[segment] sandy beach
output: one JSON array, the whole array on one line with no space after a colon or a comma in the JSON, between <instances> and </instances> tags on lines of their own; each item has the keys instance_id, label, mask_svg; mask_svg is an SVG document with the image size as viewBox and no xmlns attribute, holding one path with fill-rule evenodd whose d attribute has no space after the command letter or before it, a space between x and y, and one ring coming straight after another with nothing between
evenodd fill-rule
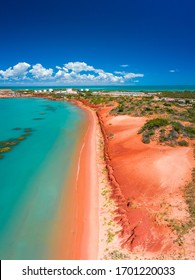
<instances>
[{"instance_id":1,"label":"sandy beach","mask_svg":"<svg viewBox=\"0 0 195 280\"><path fill-rule=\"evenodd\" d=\"M99 204L98 193L97 171L96 148L96 132L97 118L95 112L79 103L76 104L85 111L87 119L86 126L82 128L83 132L82 141L79 142L75 153L74 162L71 163L72 169L72 173L68 184L70 187L68 192L66 191L63 196L59 208L59 213L53 233L52 239L55 237L53 244L53 249L51 253L57 259L97 259L98 251L98 236L99 232L98 211Z\"/></svg>"},{"instance_id":2,"label":"sandy beach","mask_svg":"<svg viewBox=\"0 0 195 280\"><path fill-rule=\"evenodd\" d=\"M96 131L97 121L95 112L90 109L82 108L86 111L88 119L88 125L81 150L80 151L77 174L76 179L77 203L77 211L76 215L77 223L76 227L77 229L77 233L75 243L74 245L75 249L73 250L75 253L74 259L97 259L98 249L99 232L98 213L99 202L98 199L98 190L97 171L96 138Z\"/></svg>"}]
</instances>

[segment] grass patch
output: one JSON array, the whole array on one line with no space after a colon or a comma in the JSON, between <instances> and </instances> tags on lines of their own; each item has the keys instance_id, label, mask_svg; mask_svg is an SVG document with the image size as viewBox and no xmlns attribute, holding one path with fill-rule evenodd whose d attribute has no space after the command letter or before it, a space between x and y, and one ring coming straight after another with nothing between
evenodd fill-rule
<instances>
[{"instance_id":1,"label":"grass patch","mask_svg":"<svg viewBox=\"0 0 195 280\"><path fill-rule=\"evenodd\" d=\"M107 243L111 243L113 240L116 234L111 232L109 229L107 237Z\"/></svg>"},{"instance_id":2,"label":"grass patch","mask_svg":"<svg viewBox=\"0 0 195 280\"><path fill-rule=\"evenodd\" d=\"M108 259L115 260L129 260L129 256L128 255L124 253L119 250L115 250L110 252L109 253Z\"/></svg>"}]
</instances>

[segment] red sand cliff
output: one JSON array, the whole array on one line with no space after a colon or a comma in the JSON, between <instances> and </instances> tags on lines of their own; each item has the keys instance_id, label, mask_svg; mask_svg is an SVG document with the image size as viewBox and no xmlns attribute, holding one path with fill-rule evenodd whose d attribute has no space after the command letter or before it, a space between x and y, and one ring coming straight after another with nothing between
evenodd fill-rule
<instances>
[{"instance_id":1,"label":"red sand cliff","mask_svg":"<svg viewBox=\"0 0 195 280\"><path fill-rule=\"evenodd\" d=\"M166 258L177 258L179 255L184 257L195 258L193 251L191 240L186 244L186 248L181 248L176 240L177 236L171 229L168 220L173 219L178 219L184 222L188 217L187 208L183 197L181 188L185 186L191 179L191 173L194 162L193 159L193 148L185 147L171 147L159 145L152 143L147 145L142 143L141 136L136 133L141 126L145 123L146 119L127 116L111 116L109 112L111 108L107 107L98 108L98 106L92 105L96 110L104 138L105 144L105 158L107 166L109 179L112 187L112 196L117 203L118 208L116 217L116 221L123 227L120 233L122 240L122 246L133 252L136 251L147 257L153 254L158 258L162 256ZM91 106L88 102L84 101L85 104Z\"/></svg>"}]
</instances>

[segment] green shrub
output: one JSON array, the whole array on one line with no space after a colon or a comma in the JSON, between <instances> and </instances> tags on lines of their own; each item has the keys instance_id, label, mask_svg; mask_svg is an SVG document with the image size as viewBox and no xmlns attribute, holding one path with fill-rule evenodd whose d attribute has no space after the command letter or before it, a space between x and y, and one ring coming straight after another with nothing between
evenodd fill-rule
<instances>
[{"instance_id":1,"label":"green shrub","mask_svg":"<svg viewBox=\"0 0 195 280\"><path fill-rule=\"evenodd\" d=\"M184 130L184 126L179 122L171 122L172 125L175 131L177 131L179 134L179 132Z\"/></svg>"},{"instance_id":2,"label":"green shrub","mask_svg":"<svg viewBox=\"0 0 195 280\"><path fill-rule=\"evenodd\" d=\"M169 140L173 140L177 139L179 135L178 132L173 129L173 130L170 131L168 136Z\"/></svg>"},{"instance_id":3,"label":"green shrub","mask_svg":"<svg viewBox=\"0 0 195 280\"><path fill-rule=\"evenodd\" d=\"M158 118L151 120L147 121L141 129L140 131L139 129L139 133L142 133L144 131L158 128L162 126L167 126L169 123L167 119L159 118Z\"/></svg>"},{"instance_id":4,"label":"green shrub","mask_svg":"<svg viewBox=\"0 0 195 280\"><path fill-rule=\"evenodd\" d=\"M182 141L178 141L178 145L181 146L189 146L189 143L185 140L180 140Z\"/></svg>"},{"instance_id":5,"label":"green shrub","mask_svg":"<svg viewBox=\"0 0 195 280\"><path fill-rule=\"evenodd\" d=\"M195 128L191 127L185 127L185 132L186 130L187 136L188 136L192 139L195 138Z\"/></svg>"},{"instance_id":6,"label":"green shrub","mask_svg":"<svg viewBox=\"0 0 195 280\"><path fill-rule=\"evenodd\" d=\"M118 108L118 112L120 113L124 111L124 105L119 105Z\"/></svg>"},{"instance_id":7,"label":"green shrub","mask_svg":"<svg viewBox=\"0 0 195 280\"><path fill-rule=\"evenodd\" d=\"M145 144L149 144L150 142L150 136L147 134L143 134L142 137L142 142Z\"/></svg>"}]
</instances>

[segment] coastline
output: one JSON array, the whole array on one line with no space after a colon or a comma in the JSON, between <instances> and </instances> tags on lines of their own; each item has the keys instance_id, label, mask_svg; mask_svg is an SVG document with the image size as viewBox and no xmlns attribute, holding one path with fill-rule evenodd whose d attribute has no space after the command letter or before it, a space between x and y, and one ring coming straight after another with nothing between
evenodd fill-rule
<instances>
[{"instance_id":1,"label":"coastline","mask_svg":"<svg viewBox=\"0 0 195 280\"><path fill-rule=\"evenodd\" d=\"M77 198L77 214L76 212L78 224L76 225L77 231L76 239L74 245L74 259L97 259L98 251L99 230L98 213L99 206L98 191L97 168L97 164L96 133L97 123L96 116L95 112L79 103L76 104L85 111L87 115L88 122L88 126L80 152L76 178Z\"/></svg>"},{"instance_id":2,"label":"coastline","mask_svg":"<svg viewBox=\"0 0 195 280\"><path fill-rule=\"evenodd\" d=\"M97 259L98 253L99 228L98 215L99 204L98 193L97 173L96 142L96 130L97 122L95 113L89 108L87 108L78 102L74 102L74 104L85 112L86 116L86 125L83 127L82 136L79 140L72 164L72 170L70 176L68 192L66 190L63 196L59 208L58 226L55 227L51 239L55 239L51 255L54 255L54 259L84 260L91 259ZM68 213L68 217L64 218L64 213Z\"/></svg>"},{"instance_id":3,"label":"coastline","mask_svg":"<svg viewBox=\"0 0 195 280\"><path fill-rule=\"evenodd\" d=\"M183 189L192 179L191 171L194 165L193 150L192 146L188 147L173 147L151 143L147 145L143 144L137 132L146 121L146 117L133 117L125 115L114 116L109 114L111 107L94 105L85 100L74 100L73 103L86 113L86 122L81 129L81 139L80 136L71 165L70 180L65 183L71 186L63 193L59 207L59 212L51 237L52 249L50 255L52 259L90 260L97 259L195 259L195 254L193 250L193 228L185 237L185 242L181 241L173 229L175 221L184 222L190 218L183 195Z\"/></svg>"}]
</instances>

